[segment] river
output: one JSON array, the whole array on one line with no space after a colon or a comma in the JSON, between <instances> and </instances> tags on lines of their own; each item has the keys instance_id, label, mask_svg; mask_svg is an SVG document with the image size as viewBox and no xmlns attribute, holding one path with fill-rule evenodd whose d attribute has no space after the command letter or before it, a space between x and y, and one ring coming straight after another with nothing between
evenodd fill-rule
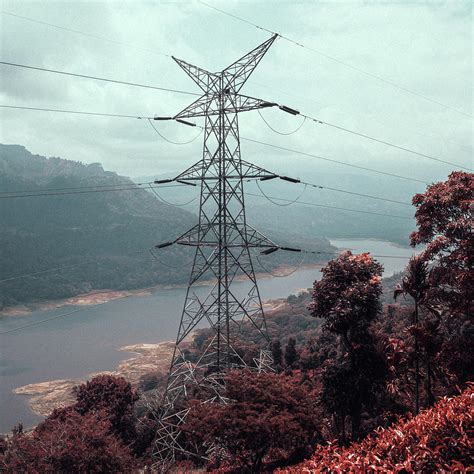
<instances>
[{"instance_id":1,"label":"river","mask_svg":"<svg viewBox=\"0 0 474 474\"><path fill-rule=\"evenodd\" d=\"M65 317L0 336L0 433L7 432L20 421L28 428L42 420L30 410L27 397L14 394L11 390L24 385L57 379L72 379L84 377L91 373L115 369L119 362L130 355L118 350L122 346L141 343L154 343L175 339L181 313L185 292L184 288L158 289L148 296L134 296L116 301ZM262 300L285 297L311 286L314 280L320 277L320 270L303 268L286 277L261 279L259 285ZM369 251L376 255L406 256L411 254L412 250L384 241L335 239L330 242L338 248L351 248L354 252ZM18 326L54 316L72 310L74 306L43 311L35 311L26 316L10 317L0 320L0 332ZM384 264L385 269L384 276L389 276L403 268L407 262L403 259L381 257L377 260ZM200 291L207 291L204 286Z\"/></svg>"}]
</instances>

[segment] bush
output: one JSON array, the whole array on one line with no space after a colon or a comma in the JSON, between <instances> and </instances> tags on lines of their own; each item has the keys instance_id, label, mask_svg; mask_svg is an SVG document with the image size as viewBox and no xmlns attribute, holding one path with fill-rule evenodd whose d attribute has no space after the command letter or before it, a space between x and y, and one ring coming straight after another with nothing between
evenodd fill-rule
<instances>
[{"instance_id":1,"label":"bush","mask_svg":"<svg viewBox=\"0 0 474 474\"><path fill-rule=\"evenodd\" d=\"M443 398L433 407L408 420L401 420L389 429L378 429L375 434L347 448L339 448L332 444L318 447L311 459L301 464L280 472L290 473L313 472L371 472L375 471L390 472L465 472L472 462L472 441L474 384L470 385L461 395L453 398Z\"/></svg>"}]
</instances>

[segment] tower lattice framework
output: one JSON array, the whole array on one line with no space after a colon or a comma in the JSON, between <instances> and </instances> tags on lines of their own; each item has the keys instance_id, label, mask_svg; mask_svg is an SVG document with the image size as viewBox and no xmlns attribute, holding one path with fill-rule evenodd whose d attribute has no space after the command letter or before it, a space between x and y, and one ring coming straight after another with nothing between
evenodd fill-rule
<instances>
[{"instance_id":1,"label":"tower lattice framework","mask_svg":"<svg viewBox=\"0 0 474 474\"><path fill-rule=\"evenodd\" d=\"M177 238L173 243L195 247L195 255L165 392L158 417L159 426L154 443L154 456L157 462L172 461L177 451L190 452L180 441L179 427L185 420L188 411L182 405L191 384L196 384L207 389L211 395L210 400L224 400L222 396L222 374L229 369L248 366L237 350L240 326L244 323L252 324L258 336L257 344L261 353L255 365L261 370L270 369L272 362L265 319L250 252L252 248L272 249L277 245L248 224L245 213L244 180L276 177L272 172L241 160L238 113L272 106L276 104L240 94L240 90L277 37L275 35L220 72L213 73L172 57L203 91L203 95L171 119L182 121L195 117L205 117L203 156L200 161L174 178L177 182L199 184L201 189L198 224ZM186 347L191 333L203 319L213 330L213 335L197 362L188 361ZM206 297L200 298L195 291L200 282L213 281L211 290ZM249 288L245 295L241 293L242 279L246 280Z\"/></svg>"}]
</instances>

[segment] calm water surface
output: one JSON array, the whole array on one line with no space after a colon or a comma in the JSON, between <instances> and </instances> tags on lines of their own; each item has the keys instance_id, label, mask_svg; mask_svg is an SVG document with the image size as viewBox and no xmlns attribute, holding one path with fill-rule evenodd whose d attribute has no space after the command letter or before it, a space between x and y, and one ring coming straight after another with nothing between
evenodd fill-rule
<instances>
[{"instance_id":1,"label":"calm water surface","mask_svg":"<svg viewBox=\"0 0 474 474\"><path fill-rule=\"evenodd\" d=\"M27 397L13 394L12 389L28 384L57 379L81 378L95 372L115 369L118 363L130 355L118 350L122 346L140 343L154 343L175 339L185 294L184 288L159 289L151 295L126 298L67 317L0 336L0 432L7 432L21 420L26 428L42 420L29 409ZM315 279L321 277L318 269L302 269L285 278L260 279L259 286L262 300L284 297L310 287ZM341 248L351 248L354 252L369 251L374 254L403 256L412 254L411 249L401 248L389 242L370 240L355 240L337 239L330 242ZM0 319L0 331L64 313L75 307L64 307L53 310L36 311L24 317ZM377 258L385 267L385 277L403 269L406 261L401 259ZM199 292L206 293L206 288L201 288ZM242 293L246 289L242 282Z\"/></svg>"}]
</instances>

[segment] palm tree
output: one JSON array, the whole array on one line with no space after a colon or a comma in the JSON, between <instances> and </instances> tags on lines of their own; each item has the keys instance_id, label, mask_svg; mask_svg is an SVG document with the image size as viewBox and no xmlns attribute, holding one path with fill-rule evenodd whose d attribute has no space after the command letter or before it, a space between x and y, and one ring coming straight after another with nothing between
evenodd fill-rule
<instances>
[{"instance_id":1,"label":"palm tree","mask_svg":"<svg viewBox=\"0 0 474 474\"><path fill-rule=\"evenodd\" d=\"M415 413L419 414L420 402L419 389L420 379L419 356L419 337L418 333L419 315L419 308L425 301L429 286L428 282L429 274L427 262L420 256L412 256L410 259L401 282L394 291L394 299L403 294L404 296L409 295L414 301L413 324L414 328L415 354Z\"/></svg>"}]
</instances>

